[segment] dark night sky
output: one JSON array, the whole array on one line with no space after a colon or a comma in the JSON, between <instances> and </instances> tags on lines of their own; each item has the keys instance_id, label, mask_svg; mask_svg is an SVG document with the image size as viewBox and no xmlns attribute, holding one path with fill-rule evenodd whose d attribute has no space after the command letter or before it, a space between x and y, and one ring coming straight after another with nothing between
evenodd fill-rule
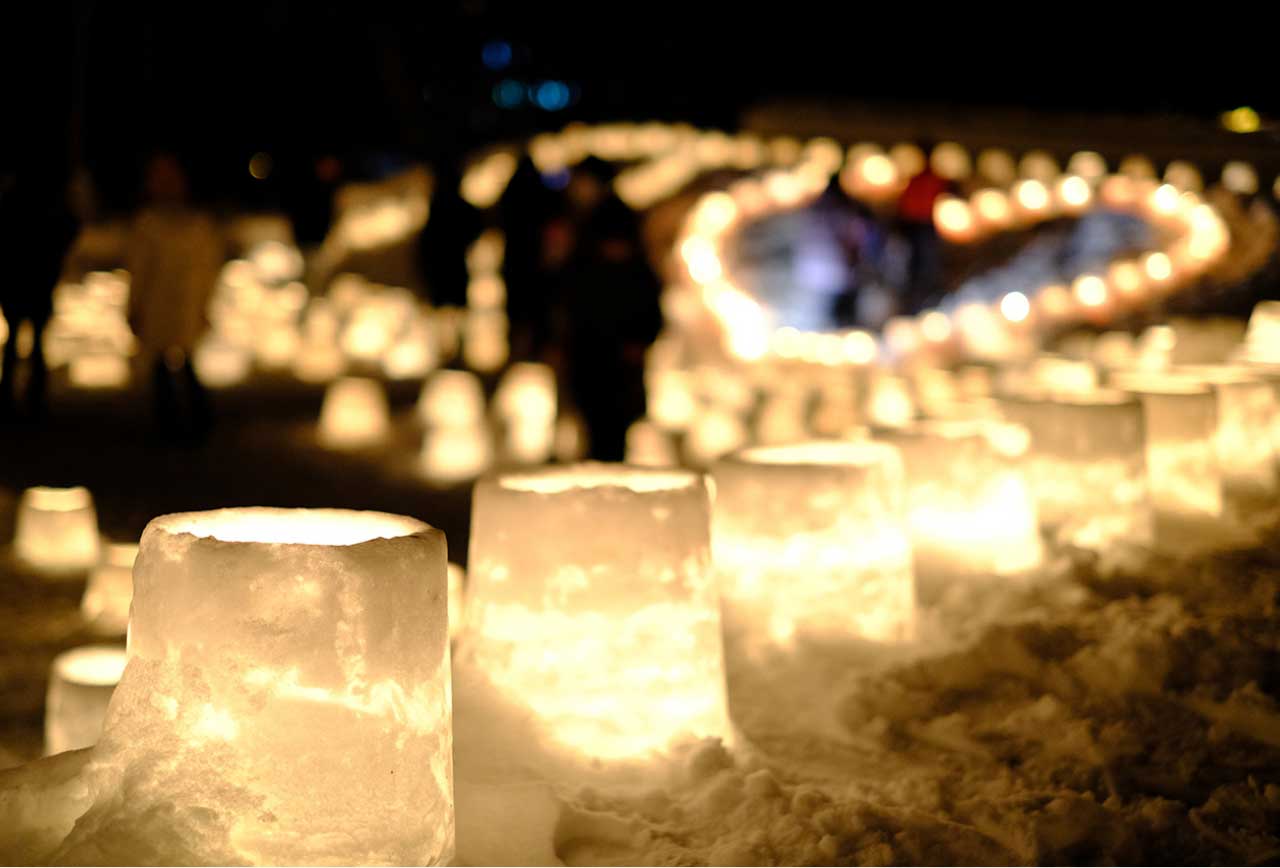
<instances>
[{"instance_id":1,"label":"dark night sky","mask_svg":"<svg viewBox=\"0 0 1280 868\"><path fill-rule=\"evenodd\" d=\"M155 146L176 147L205 165L216 186L248 184L243 168L253 151L269 151L281 168L331 152L350 158L373 151L425 156L462 153L475 144L559 126L571 119L658 118L730 126L743 109L767 99L828 97L882 103L887 111L908 111L914 103L1147 113L1169 112L1209 116L1243 103L1274 111L1277 98L1265 50L1232 45L1230 35L1214 30L1201 43L1189 27L1152 31L1148 22L1070 21L1058 35L1041 20L1018 36L995 24L999 13L974 9L943 21L921 4L881 17L865 14L865 4L843 4L828 12L813 4L785 5L715 9L693 4L496 5L474 0L397 5L333 0L131 4L78 0L32 24L18 41L41 46L42 64L19 63L7 78L46 118L74 92L78 69L83 88L83 152L109 199L126 195L137 163ZM577 99L566 111L500 110L490 96L504 76L527 82L556 78L575 86ZM515 53L511 67L495 73L481 63L481 48L494 38L510 41ZM1224 56L1211 46L1225 42L1233 50ZM33 123L47 134L58 124ZM76 49L77 17L83 37Z\"/></svg>"}]
</instances>

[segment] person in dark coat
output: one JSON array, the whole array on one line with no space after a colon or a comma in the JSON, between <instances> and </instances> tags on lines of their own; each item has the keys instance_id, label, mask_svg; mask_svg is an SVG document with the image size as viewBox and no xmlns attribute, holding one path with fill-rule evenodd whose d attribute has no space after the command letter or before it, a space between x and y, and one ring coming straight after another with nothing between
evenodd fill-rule
<instances>
[{"instance_id":1,"label":"person in dark coat","mask_svg":"<svg viewBox=\"0 0 1280 868\"><path fill-rule=\"evenodd\" d=\"M428 219L419 239L420 264L432 304L439 306L465 306L468 280L466 251L483 230L483 220L478 211L463 198L460 192L460 174L451 161L443 160L436 163Z\"/></svg>"},{"instance_id":2,"label":"person in dark coat","mask_svg":"<svg viewBox=\"0 0 1280 868\"><path fill-rule=\"evenodd\" d=\"M567 359L569 392L587 424L591 456L600 461L621 461L625 454L625 433L630 423L645 415L644 354L662 327L659 300L660 283L643 256L636 216L617 196L607 196L582 226L575 253L566 270L563 284L561 313Z\"/></svg>"}]
</instances>

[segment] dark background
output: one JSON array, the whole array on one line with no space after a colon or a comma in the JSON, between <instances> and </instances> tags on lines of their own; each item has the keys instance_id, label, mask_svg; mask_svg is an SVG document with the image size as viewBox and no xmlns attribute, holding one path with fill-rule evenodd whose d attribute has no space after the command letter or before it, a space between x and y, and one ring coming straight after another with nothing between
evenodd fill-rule
<instances>
[{"instance_id":1,"label":"dark background","mask_svg":"<svg viewBox=\"0 0 1280 868\"><path fill-rule=\"evenodd\" d=\"M924 104L959 113L1014 106L1044 112L1214 119L1221 111L1245 104L1275 115L1277 73L1264 39L1268 25L1214 10L1160 10L1159 17L1121 20L1114 11L1074 8L954 9L945 17L923 4L870 12L867 5L758 4L715 7L696 4L500 4L478 0L392 4L335 0L134 4L78 1L8 9L4 76L12 124L4 146L12 164L62 151L91 170L106 210L129 208L139 166L155 148L179 149L193 165L201 192L245 207L275 205L283 189L314 175L318 157L339 156L344 178L377 177L411 160L458 159L478 144L514 138L579 119L684 120L698 125L732 127L753 106L794 102L868 105L887 116L908 115ZM560 110L495 105L494 87L506 78L528 86L554 79L571 89L571 104ZM511 62L500 70L484 65L484 46L494 41L511 46ZM270 153L274 171L264 183L253 180L245 168L256 152Z\"/></svg>"}]
</instances>

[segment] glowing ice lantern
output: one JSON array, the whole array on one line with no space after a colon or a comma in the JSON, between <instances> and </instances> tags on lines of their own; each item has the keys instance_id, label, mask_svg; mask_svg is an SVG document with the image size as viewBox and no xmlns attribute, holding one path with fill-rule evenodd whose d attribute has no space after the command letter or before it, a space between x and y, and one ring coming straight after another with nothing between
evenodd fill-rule
<instances>
[{"instance_id":1,"label":"glowing ice lantern","mask_svg":"<svg viewBox=\"0 0 1280 868\"><path fill-rule=\"evenodd\" d=\"M904 518L904 479L900 455L892 445L871 442L811 441L797 444L751 448L719 461L714 467L713 553L721 585L728 634L751 650L789 647L798 640L832 641L861 639L885 642L907 639L912 635L915 603L910 542Z\"/></svg>"},{"instance_id":2,"label":"glowing ice lantern","mask_svg":"<svg viewBox=\"0 0 1280 868\"><path fill-rule=\"evenodd\" d=\"M137 565L128 665L116 690L95 755L93 790L104 794L92 811L101 823L81 823L68 841L69 851L93 852L93 830L112 826L113 811L153 818L132 835L152 834L145 851L158 861L270 864L442 864L453 856L452 744L445 541L442 533L414 519L374 512L248 508L163 516L152 521L143 534ZM199 827L155 828L153 815L180 818L198 809ZM120 787L129 787L131 804L120 804Z\"/></svg>"},{"instance_id":3,"label":"glowing ice lantern","mask_svg":"<svg viewBox=\"0 0 1280 868\"><path fill-rule=\"evenodd\" d=\"M134 544L110 544L105 547L104 557L91 573L81 604L81 614L94 632L106 636L124 636L127 630L132 593L132 569L139 547Z\"/></svg>"},{"instance_id":4,"label":"glowing ice lantern","mask_svg":"<svg viewBox=\"0 0 1280 868\"><path fill-rule=\"evenodd\" d=\"M1136 398L1114 390L1101 390L1085 395L1023 395L1002 397L1000 406L1007 420L1028 429L1031 447L1023 467L1034 494L1041 523L1055 531L1060 540L1085 548L1099 548L1118 541L1149 543L1152 538L1152 515L1147 488L1142 407Z\"/></svg>"},{"instance_id":5,"label":"glowing ice lantern","mask_svg":"<svg viewBox=\"0 0 1280 868\"><path fill-rule=\"evenodd\" d=\"M707 490L701 478L692 473L591 463L487 478L476 486L471 540L466 634L460 640L459 663L475 666L509 697L528 706L548 736L588 759L638 759L688 737L728 737L717 593L710 564Z\"/></svg>"},{"instance_id":6,"label":"glowing ice lantern","mask_svg":"<svg viewBox=\"0 0 1280 868\"><path fill-rule=\"evenodd\" d=\"M108 645L93 645L76 648L56 656L51 667L45 714L45 754L49 755L92 746L99 740L110 699L125 667L126 653L124 647Z\"/></svg>"},{"instance_id":7,"label":"glowing ice lantern","mask_svg":"<svg viewBox=\"0 0 1280 868\"><path fill-rule=\"evenodd\" d=\"M1157 538L1163 548L1197 546L1197 532L1212 531L1224 512L1222 480L1214 445L1218 417L1216 397L1208 386L1192 382L1179 381L1166 375L1129 372L1112 376L1112 384L1138 395L1143 405L1150 494L1155 515Z\"/></svg>"},{"instance_id":8,"label":"glowing ice lantern","mask_svg":"<svg viewBox=\"0 0 1280 868\"><path fill-rule=\"evenodd\" d=\"M1031 570L1041 562L1043 555L1034 500L1020 474L994 450L988 435L992 424L980 421L934 421L918 421L906 429L888 430L876 435L898 448L903 458L907 487L907 517L917 577L929 579L985 575L1013 575Z\"/></svg>"},{"instance_id":9,"label":"glowing ice lantern","mask_svg":"<svg viewBox=\"0 0 1280 868\"><path fill-rule=\"evenodd\" d=\"M320 417L320 441L325 446L342 449L362 448L380 443L386 438L389 426L389 412L386 396L381 384L375 380L349 377L337 380L326 389Z\"/></svg>"},{"instance_id":10,"label":"glowing ice lantern","mask_svg":"<svg viewBox=\"0 0 1280 868\"><path fill-rule=\"evenodd\" d=\"M553 455L557 404L557 397L554 371L549 366L533 363L515 363L505 374L495 393L494 404L504 423L504 452L518 463L537 464L546 462Z\"/></svg>"},{"instance_id":11,"label":"glowing ice lantern","mask_svg":"<svg viewBox=\"0 0 1280 868\"><path fill-rule=\"evenodd\" d=\"M426 382L420 394L417 406L417 416L422 423L429 425L468 426L477 424L484 418L485 402L483 387L478 377L469 371L441 370L434 373Z\"/></svg>"},{"instance_id":12,"label":"glowing ice lantern","mask_svg":"<svg viewBox=\"0 0 1280 868\"><path fill-rule=\"evenodd\" d=\"M84 487L59 488L47 487L32 487L23 492L17 511L14 552L19 561L39 572L48 573L71 573L89 570L97 563L100 544L96 513L90 492Z\"/></svg>"}]
</instances>

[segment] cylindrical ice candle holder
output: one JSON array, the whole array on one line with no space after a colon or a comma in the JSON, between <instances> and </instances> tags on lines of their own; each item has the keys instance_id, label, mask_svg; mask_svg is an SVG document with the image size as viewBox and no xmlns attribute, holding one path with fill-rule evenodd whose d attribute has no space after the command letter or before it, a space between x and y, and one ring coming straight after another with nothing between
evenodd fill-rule
<instances>
[{"instance_id":1,"label":"cylindrical ice candle holder","mask_svg":"<svg viewBox=\"0 0 1280 868\"><path fill-rule=\"evenodd\" d=\"M728 729L718 603L709 554L708 492L701 477L688 472L588 463L487 477L475 487L467 595L467 628L459 643L459 660L480 672L510 699L530 709L543 735L589 760L631 760L654 754L687 737L728 737Z\"/></svg>"},{"instance_id":2,"label":"cylindrical ice candle holder","mask_svg":"<svg viewBox=\"0 0 1280 868\"><path fill-rule=\"evenodd\" d=\"M85 487L58 488L41 486L26 489L18 505L14 545L14 552L19 562L42 573L76 573L91 569L98 560L100 544L96 513L90 492Z\"/></svg>"},{"instance_id":3,"label":"cylindrical ice candle holder","mask_svg":"<svg viewBox=\"0 0 1280 868\"><path fill-rule=\"evenodd\" d=\"M323 445L339 449L356 449L375 445L385 440L389 427L389 412L386 394L380 382L371 379L346 377L333 382L326 391L320 417L320 439Z\"/></svg>"},{"instance_id":4,"label":"cylindrical ice candle holder","mask_svg":"<svg viewBox=\"0 0 1280 868\"><path fill-rule=\"evenodd\" d=\"M94 632L106 636L124 636L127 630L132 593L132 569L139 547L135 544L109 544L105 548L102 560L91 573L81 604L81 613Z\"/></svg>"},{"instance_id":5,"label":"cylindrical ice candle holder","mask_svg":"<svg viewBox=\"0 0 1280 868\"><path fill-rule=\"evenodd\" d=\"M875 436L897 447L903 457L907 487L906 512L917 580L944 581L950 578L1020 574L1039 566L1043 553L1034 499L1020 472L993 448L988 432L995 423L979 420L923 420L901 429L886 429Z\"/></svg>"},{"instance_id":6,"label":"cylindrical ice candle holder","mask_svg":"<svg viewBox=\"0 0 1280 868\"><path fill-rule=\"evenodd\" d=\"M168 515L153 520L144 531L135 568L128 666L117 688L95 756L103 773L124 776L104 793L135 785L131 792L163 801L156 808L176 817L197 807L201 813L200 838L182 840L184 858L253 864L439 864L452 858L454 845L451 712L445 539L441 532L413 519L376 512L247 508Z\"/></svg>"},{"instance_id":7,"label":"cylindrical ice candle holder","mask_svg":"<svg viewBox=\"0 0 1280 868\"><path fill-rule=\"evenodd\" d=\"M91 645L72 649L56 656L51 667L45 714L45 755L92 746L100 737L110 699L125 667L126 655L123 646L105 645Z\"/></svg>"},{"instance_id":8,"label":"cylindrical ice candle holder","mask_svg":"<svg viewBox=\"0 0 1280 868\"><path fill-rule=\"evenodd\" d=\"M901 458L893 446L874 442L810 441L796 444L751 448L721 460L714 467L713 549L729 629L748 649L789 648L800 639L895 641L912 637L915 605L911 551L904 515L904 482Z\"/></svg>"},{"instance_id":9,"label":"cylindrical ice candle holder","mask_svg":"<svg viewBox=\"0 0 1280 868\"><path fill-rule=\"evenodd\" d=\"M1225 491L1229 499L1228 507L1243 515L1273 502L1277 489L1275 454L1272 439L1272 426L1278 409L1274 387L1258 374L1242 367L1223 365L1189 365L1175 368L1170 372L1176 377L1186 377L1212 388L1217 400L1218 422L1214 439Z\"/></svg>"},{"instance_id":10,"label":"cylindrical ice candle holder","mask_svg":"<svg viewBox=\"0 0 1280 868\"><path fill-rule=\"evenodd\" d=\"M1116 390L1100 390L1086 395L1052 396L1029 394L1001 397L1001 408L1006 419L1025 428L1030 433L1030 447L1023 469L1032 488L1041 524L1052 530L1059 541L1080 547L1098 549L1120 541L1141 545L1152 542L1153 526L1146 474L1145 439L1141 404L1135 397Z\"/></svg>"}]
</instances>

